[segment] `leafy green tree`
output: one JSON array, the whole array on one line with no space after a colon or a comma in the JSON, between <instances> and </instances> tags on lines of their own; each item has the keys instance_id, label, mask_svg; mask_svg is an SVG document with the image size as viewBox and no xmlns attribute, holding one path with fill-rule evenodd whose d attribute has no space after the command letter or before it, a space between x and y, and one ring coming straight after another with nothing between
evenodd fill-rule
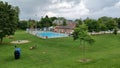
<instances>
[{"instance_id":1,"label":"leafy green tree","mask_svg":"<svg viewBox=\"0 0 120 68\"><path fill-rule=\"evenodd\" d=\"M57 17L50 17L51 21L54 22L52 21L57 20Z\"/></svg>"},{"instance_id":2,"label":"leafy green tree","mask_svg":"<svg viewBox=\"0 0 120 68\"><path fill-rule=\"evenodd\" d=\"M104 34L107 29L106 25L102 23L100 25L100 30L103 31L104 31Z\"/></svg>"},{"instance_id":3,"label":"leafy green tree","mask_svg":"<svg viewBox=\"0 0 120 68\"><path fill-rule=\"evenodd\" d=\"M105 27L107 31L108 30L112 30L116 27L118 26L118 25L117 21L113 18L111 17L107 17L106 16L99 18L99 19Z\"/></svg>"},{"instance_id":4,"label":"leafy green tree","mask_svg":"<svg viewBox=\"0 0 120 68\"><path fill-rule=\"evenodd\" d=\"M16 16L17 24L19 22L19 18L20 10L18 6L14 7L12 8L14 8L16 13L15 12Z\"/></svg>"},{"instance_id":5,"label":"leafy green tree","mask_svg":"<svg viewBox=\"0 0 120 68\"><path fill-rule=\"evenodd\" d=\"M91 23L91 19L87 18L84 20L84 23L88 26L88 30L89 32L93 32L93 24Z\"/></svg>"},{"instance_id":6,"label":"leafy green tree","mask_svg":"<svg viewBox=\"0 0 120 68\"><path fill-rule=\"evenodd\" d=\"M37 28L42 28L42 25L38 20L37 24Z\"/></svg>"},{"instance_id":7,"label":"leafy green tree","mask_svg":"<svg viewBox=\"0 0 120 68\"><path fill-rule=\"evenodd\" d=\"M98 32L100 31L100 25L101 27L100 22L98 22L98 21L93 19L91 22L93 25L93 31Z\"/></svg>"},{"instance_id":8,"label":"leafy green tree","mask_svg":"<svg viewBox=\"0 0 120 68\"><path fill-rule=\"evenodd\" d=\"M98 21L100 25L100 31L106 31L107 29L106 25L105 24L102 19L98 19Z\"/></svg>"},{"instance_id":9,"label":"leafy green tree","mask_svg":"<svg viewBox=\"0 0 120 68\"><path fill-rule=\"evenodd\" d=\"M113 30L116 26L117 28L117 24L115 20L111 18L112 19L110 19L105 23L108 29L109 30Z\"/></svg>"},{"instance_id":10,"label":"leafy green tree","mask_svg":"<svg viewBox=\"0 0 120 68\"><path fill-rule=\"evenodd\" d=\"M47 27L53 26L52 25L52 21L46 14L45 18L41 18L41 19L40 23L42 28Z\"/></svg>"},{"instance_id":11,"label":"leafy green tree","mask_svg":"<svg viewBox=\"0 0 120 68\"><path fill-rule=\"evenodd\" d=\"M76 26L76 27L80 27L78 26L83 24L83 23L81 19L76 19L75 22L77 23Z\"/></svg>"},{"instance_id":12,"label":"leafy green tree","mask_svg":"<svg viewBox=\"0 0 120 68\"><path fill-rule=\"evenodd\" d=\"M64 26L68 25L66 24L66 20L63 20L63 26Z\"/></svg>"},{"instance_id":13,"label":"leafy green tree","mask_svg":"<svg viewBox=\"0 0 120 68\"><path fill-rule=\"evenodd\" d=\"M28 23L30 24L28 24L30 29L35 29L37 26L37 22L35 20L29 19Z\"/></svg>"},{"instance_id":14,"label":"leafy green tree","mask_svg":"<svg viewBox=\"0 0 120 68\"><path fill-rule=\"evenodd\" d=\"M104 17L100 17L99 20L100 20L104 23L106 23L110 18L111 20L111 17L103 16Z\"/></svg>"},{"instance_id":15,"label":"leafy green tree","mask_svg":"<svg viewBox=\"0 0 120 68\"><path fill-rule=\"evenodd\" d=\"M115 27L113 33L113 34L117 35L118 31L118 29L119 28Z\"/></svg>"},{"instance_id":16,"label":"leafy green tree","mask_svg":"<svg viewBox=\"0 0 120 68\"><path fill-rule=\"evenodd\" d=\"M87 19L84 20L85 23L88 27L89 32L94 32L92 31L99 32L100 30L100 23L96 20L87 18Z\"/></svg>"},{"instance_id":17,"label":"leafy green tree","mask_svg":"<svg viewBox=\"0 0 120 68\"><path fill-rule=\"evenodd\" d=\"M75 40L79 39L80 40L80 44L83 45L84 55L82 56L85 56L85 42L86 42L90 44L94 43L94 39L92 38L93 37L88 34L88 29L86 25L84 24L83 24L78 27L74 29L73 36L74 41ZM81 59L86 62L88 60L84 58L85 59Z\"/></svg>"},{"instance_id":18,"label":"leafy green tree","mask_svg":"<svg viewBox=\"0 0 120 68\"><path fill-rule=\"evenodd\" d=\"M115 18L115 20L117 24L119 29L120 29L120 18Z\"/></svg>"},{"instance_id":19,"label":"leafy green tree","mask_svg":"<svg viewBox=\"0 0 120 68\"><path fill-rule=\"evenodd\" d=\"M19 26L17 26L21 29L26 30L24 29L28 28L29 25L28 24L29 22L25 20L23 20L19 22Z\"/></svg>"},{"instance_id":20,"label":"leafy green tree","mask_svg":"<svg viewBox=\"0 0 120 68\"><path fill-rule=\"evenodd\" d=\"M10 35L14 35L14 33L17 27L17 25L19 18L18 19L19 15L18 10L19 8L16 9L16 7L14 7L6 2L5 3L1 1L0 2L0 43L2 43L4 37L7 35L9 36Z\"/></svg>"}]
</instances>

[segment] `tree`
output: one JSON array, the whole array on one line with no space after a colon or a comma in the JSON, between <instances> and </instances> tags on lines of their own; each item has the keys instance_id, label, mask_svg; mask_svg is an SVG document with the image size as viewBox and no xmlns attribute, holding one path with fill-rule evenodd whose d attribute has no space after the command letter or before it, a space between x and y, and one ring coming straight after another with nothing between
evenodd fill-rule
<instances>
[{"instance_id":1,"label":"tree","mask_svg":"<svg viewBox=\"0 0 120 68\"><path fill-rule=\"evenodd\" d=\"M112 30L116 27L117 27L118 24L117 24L115 20L111 18L112 19L110 19L105 23L108 29L108 30Z\"/></svg>"},{"instance_id":2,"label":"tree","mask_svg":"<svg viewBox=\"0 0 120 68\"><path fill-rule=\"evenodd\" d=\"M99 23L100 21L101 26L101 28L100 26L101 31L107 31L108 29L106 22L107 24L108 20L112 19L110 18L112 17L103 16L104 17L100 17L98 20Z\"/></svg>"},{"instance_id":3,"label":"tree","mask_svg":"<svg viewBox=\"0 0 120 68\"><path fill-rule=\"evenodd\" d=\"M19 21L19 18L20 10L18 6L14 6L16 7L12 7L15 9L17 20L16 18L18 24Z\"/></svg>"},{"instance_id":4,"label":"tree","mask_svg":"<svg viewBox=\"0 0 120 68\"><path fill-rule=\"evenodd\" d=\"M83 45L83 49L84 53L83 52L84 55L82 56L85 56L85 42L89 43L90 44L94 43L94 39L88 34L88 29L86 25L84 24L83 24L78 27L74 29L73 36L74 41L75 40L79 39L80 40L80 44ZM82 61L85 62L88 60L84 58L83 57Z\"/></svg>"},{"instance_id":5,"label":"tree","mask_svg":"<svg viewBox=\"0 0 120 68\"><path fill-rule=\"evenodd\" d=\"M92 31L96 32L99 32L100 30L100 24L97 20L93 19L86 18L88 19L84 20L85 23L88 27L89 32L94 32Z\"/></svg>"},{"instance_id":6,"label":"tree","mask_svg":"<svg viewBox=\"0 0 120 68\"><path fill-rule=\"evenodd\" d=\"M37 22L35 20L29 19L29 21L28 21L30 29L35 29L37 25Z\"/></svg>"},{"instance_id":7,"label":"tree","mask_svg":"<svg viewBox=\"0 0 120 68\"><path fill-rule=\"evenodd\" d=\"M113 33L113 34L117 35L118 28L116 27L115 26Z\"/></svg>"},{"instance_id":8,"label":"tree","mask_svg":"<svg viewBox=\"0 0 120 68\"><path fill-rule=\"evenodd\" d=\"M24 30L30 26L28 24L29 22L25 20L21 20L23 21L20 21L18 26L19 28Z\"/></svg>"},{"instance_id":9,"label":"tree","mask_svg":"<svg viewBox=\"0 0 120 68\"><path fill-rule=\"evenodd\" d=\"M14 33L17 27L17 25L19 18L18 19L19 16L18 11L15 11L19 9L18 7L16 10L16 8L6 2L5 3L1 1L0 2L0 43L2 43L4 37L7 35L9 36L10 35L14 35Z\"/></svg>"},{"instance_id":10,"label":"tree","mask_svg":"<svg viewBox=\"0 0 120 68\"><path fill-rule=\"evenodd\" d=\"M58 18L56 17L50 17L50 18L52 22Z\"/></svg>"},{"instance_id":11,"label":"tree","mask_svg":"<svg viewBox=\"0 0 120 68\"><path fill-rule=\"evenodd\" d=\"M105 24L102 19L99 18L98 21L100 25L100 31L104 31L104 33L107 29L107 26Z\"/></svg>"},{"instance_id":12,"label":"tree","mask_svg":"<svg viewBox=\"0 0 120 68\"><path fill-rule=\"evenodd\" d=\"M80 27L78 26L83 24L83 23L81 19L76 19L75 22L77 23L76 26L76 27Z\"/></svg>"},{"instance_id":13,"label":"tree","mask_svg":"<svg viewBox=\"0 0 120 68\"><path fill-rule=\"evenodd\" d=\"M63 26L64 26L68 25L66 24L66 20L63 20Z\"/></svg>"},{"instance_id":14,"label":"tree","mask_svg":"<svg viewBox=\"0 0 120 68\"><path fill-rule=\"evenodd\" d=\"M47 27L47 28L51 26L52 26L52 21L46 14L45 18L41 18L41 19L40 23L42 28Z\"/></svg>"},{"instance_id":15,"label":"tree","mask_svg":"<svg viewBox=\"0 0 120 68\"><path fill-rule=\"evenodd\" d=\"M89 32L93 32L93 24L91 23L91 19L87 18L84 20L84 23L88 26L88 30Z\"/></svg>"},{"instance_id":16,"label":"tree","mask_svg":"<svg viewBox=\"0 0 120 68\"><path fill-rule=\"evenodd\" d=\"M117 24L119 29L120 29L120 18L116 18L113 20L115 20Z\"/></svg>"},{"instance_id":17,"label":"tree","mask_svg":"<svg viewBox=\"0 0 120 68\"><path fill-rule=\"evenodd\" d=\"M102 22L102 24L106 25L105 26L107 31L108 30L112 30L119 25L118 24L117 22L119 22L115 19L111 17L107 17L105 16L98 19Z\"/></svg>"}]
</instances>

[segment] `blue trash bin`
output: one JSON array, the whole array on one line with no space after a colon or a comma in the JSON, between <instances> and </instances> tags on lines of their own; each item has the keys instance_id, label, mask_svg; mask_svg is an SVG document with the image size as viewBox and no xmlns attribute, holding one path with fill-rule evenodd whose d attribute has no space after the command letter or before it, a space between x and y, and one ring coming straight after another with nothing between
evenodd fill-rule
<instances>
[{"instance_id":1,"label":"blue trash bin","mask_svg":"<svg viewBox=\"0 0 120 68\"><path fill-rule=\"evenodd\" d=\"M14 55L15 59L19 59L20 57L20 48L15 48Z\"/></svg>"}]
</instances>

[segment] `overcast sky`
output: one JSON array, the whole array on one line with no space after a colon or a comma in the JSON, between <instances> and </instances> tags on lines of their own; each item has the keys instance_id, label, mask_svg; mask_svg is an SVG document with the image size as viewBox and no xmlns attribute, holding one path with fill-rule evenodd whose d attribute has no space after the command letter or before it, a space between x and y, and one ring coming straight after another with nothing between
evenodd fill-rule
<instances>
[{"instance_id":1,"label":"overcast sky","mask_svg":"<svg viewBox=\"0 0 120 68\"><path fill-rule=\"evenodd\" d=\"M72 20L81 18L84 19L87 17L94 18L98 18L102 16L116 17L120 17L120 0L3 0L1 1L7 2L12 5L14 6L18 6L20 9L20 19L22 20L26 20L31 18L32 19L37 19L37 20L41 18L43 16L48 15L50 17L54 16L59 17L65 17L67 19L72 19Z\"/></svg>"}]
</instances>

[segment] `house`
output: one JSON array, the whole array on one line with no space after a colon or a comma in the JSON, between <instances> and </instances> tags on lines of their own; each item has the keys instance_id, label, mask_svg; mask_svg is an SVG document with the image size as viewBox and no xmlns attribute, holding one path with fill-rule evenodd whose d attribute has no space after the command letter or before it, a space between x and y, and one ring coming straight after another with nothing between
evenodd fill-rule
<instances>
[{"instance_id":1,"label":"house","mask_svg":"<svg viewBox=\"0 0 120 68\"><path fill-rule=\"evenodd\" d=\"M55 20L54 19L53 24L59 25L62 25L63 24L63 20L61 20L57 19L59 20Z\"/></svg>"},{"instance_id":2,"label":"house","mask_svg":"<svg viewBox=\"0 0 120 68\"><path fill-rule=\"evenodd\" d=\"M65 26L57 26L54 28L54 32L64 33L69 34L71 34L73 32L76 25L75 23L69 23Z\"/></svg>"}]
</instances>

